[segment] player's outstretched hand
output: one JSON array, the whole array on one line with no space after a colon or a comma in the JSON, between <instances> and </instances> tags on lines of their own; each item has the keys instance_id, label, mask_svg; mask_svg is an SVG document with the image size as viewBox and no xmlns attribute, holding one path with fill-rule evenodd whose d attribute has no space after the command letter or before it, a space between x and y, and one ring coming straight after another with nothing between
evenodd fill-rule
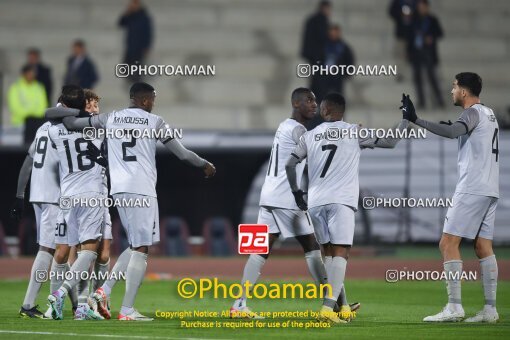
<instances>
[{"instance_id":1,"label":"player's outstretched hand","mask_svg":"<svg viewBox=\"0 0 510 340\"><path fill-rule=\"evenodd\" d=\"M12 218L17 221L19 221L21 218L23 213L24 205L24 198L21 198L17 197L12 208L10 213L11 217Z\"/></svg>"},{"instance_id":2,"label":"player's outstretched hand","mask_svg":"<svg viewBox=\"0 0 510 340\"><path fill-rule=\"evenodd\" d=\"M304 198L305 192L301 191L303 190L297 190L299 191L292 192L294 196L296 204L301 210L305 211L308 209L306 200Z\"/></svg>"},{"instance_id":3,"label":"player's outstretched hand","mask_svg":"<svg viewBox=\"0 0 510 340\"><path fill-rule=\"evenodd\" d=\"M411 100L409 95L407 95L403 94L401 102L402 102L402 106L400 107L401 111L402 109L403 119L409 120L411 122L415 122L418 117L417 117L413 102Z\"/></svg>"},{"instance_id":4,"label":"player's outstretched hand","mask_svg":"<svg viewBox=\"0 0 510 340\"><path fill-rule=\"evenodd\" d=\"M87 148L86 152L87 158L103 167L107 167L108 164L106 159L103 156L100 150L90 141L88 141L87 146Z\"/></svg>"},{"instance_id":5,"label":"player's outstretched hand","mask_svg":"<svg viewBox=\"0 0 510 340\"><path fill-rule=\"evenodd\" d=\"M214 176L216 172L216 169L212 163L207 162L203 169L204 170L205 176L206 178L210 178Z\"/></svg>"}]
</instances>

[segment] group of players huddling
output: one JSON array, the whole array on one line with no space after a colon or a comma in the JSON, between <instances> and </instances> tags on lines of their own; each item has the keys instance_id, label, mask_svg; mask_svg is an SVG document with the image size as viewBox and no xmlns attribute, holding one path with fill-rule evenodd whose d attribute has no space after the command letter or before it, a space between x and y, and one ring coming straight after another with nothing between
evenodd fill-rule
<instances>
[{"instance_id":1,"label":"group of players huddling","mask_svg":"<svg viewBox=\"0 0 510 340\"><path fill-rule=\"evenodd\" d=\"M40 249L33 264L30 281L20 315L27 317L62 319L65 299L68 295L73 302L74 318L79 319L111 319L109 296L121 273L125 273L126 288L118 320L149 321L153 318L142 315L133 307L136 295L145 275L149 247L159 241L159 213L155 187L157 175L155 156L158 139L179 159L193 166L202 168L207 178L215 175L215 166L186 149L178 140L168 136L165 131L171 129L162 118L151 113L156 97L155 89L147 83L134 83L130 89L131 104L129 108L106 114L97 114L97 110L91 110L83 89L72 85L63 87L59 106L47 110L46 115L49 121L40 127L20 173L16 205L12 213L20 216L25 187L31 172L31 194L30 201L34 204ZM109 252L103 239L111 239L111 223L106 206L73 206L61 208L61 197L83 200L105 198L108 192L105 180L109 171L110 187L109 194L121 202L150 201L149 205L117 206L121 222L125 230L130 247L123 251L111 271L109 279L103 282L95 282L90 297L85 286L80 284L81 272L87 272L96 260L98 252ZM86 126L113 131L117 130L130 131L135 129L150 131L141 138L134 138L134 134L123 134L121 138L108 138L104 141L98 140L89 141L84 138L82 131ZM51 293L48 297L49 311L43 315L34 303L41 285L35 273L48 270L52 258ZM66 263L71 246L80 246L79 254L70 269ZM78 285L83 287L81 294L87 296L86 303L78 304ZM73 275L56 275L68 271ZM102 264L107 269L109 260Z\"/></svg>"},{"instance_id":2,"label":"group of players huddling","mask_svg":"<svg viewBox=\"0 0 510 340\"><path fill-rule=\"evenodd\" d=\"M119 198L151 197L150 208L117 208L130 245L119 257L111 273L126 272L126 290L118 320L153 320L136 311L133 307L137 291L144 277L149 246L159 241L158 212L155 188L156 179L155 150L157 139L111 139L85 142L81 131L86 127L109 129L169 129L162 118L150 113L155 99L155 90L147 83L136 83L130 89L131 107L120 111L98 115L97 102L95 111L90 109L91 100L85 100L82 88L64 86L59 107L47 109L46 115L50 120L39 129L20 173L15 213L20 214L25 186L32 169L31 198L36 214L40 249L33 266L26 296L19 314L29 317L45 317L34 305L40 286L35 279L35 271L49 267L55 249L52 271L88 272L94 262L96 270L108 270L109 242L103 242L111 238L111 225L107 209L76 207L66 210L58 209L58 197L103 197L108 194L105 178L108 171L111 187L109 194ZM317 105L313 92L306 88L297 88L291 94L292 116L280 124L275 135L261 196L258 223L269 225L269 250L280 235L284 238L295 237L302 247L310 273L317 284L329 283L333 289L324 297L319 316L320 320L337 324L351 322L361 304L347 302L344 282L348 256L352 245L359 194L359 168L360 150L368 148L394 148L399 138L358 138L356 133L340 138L329 133L331 128L339 131L360 130L361 126L342 121L347 104L340 93L327 94L320 105L320 114L325 122L307 132L304 123L316 115ZM418 118L410 97L402 95L402 119L395 128L401 131L407 129L411 122L443 137L459 139L458 169L459 178L453 199L453 205L447 212L440 246L447 278L448 303L440 313L423 319L427 322L450 322L463 320L465 316L461 302L461 279L462 263L459 248L462 238L474 239L475 252L480 262L485 301L483 309L465 322L496 322L499 318L496 308L497 264L492 248L495 212L499 195L499 127L493 111L479 102L482 79L475 73L465 72L456 75L451 93L454 105L464 108L456 123L434 123ZM109 295L117 280L112 278L103 282L95 282L90 295L86 284L75 278L61 282L52 282L47 316L61 320L65 296L82 295L82 306L72 298L76 319L110 319ZM182 146L177 140L171 138L160 141L180 159L203 170L207 178L215 174L214 166ZM250 255L244 268L242 282L256 283L269 255ZM246 291L233 304L229 314L234 318L262 318L247 306ZM70 246L80 246L79 254L69 270L67 260Z\"/></svg>"}]
</instances>

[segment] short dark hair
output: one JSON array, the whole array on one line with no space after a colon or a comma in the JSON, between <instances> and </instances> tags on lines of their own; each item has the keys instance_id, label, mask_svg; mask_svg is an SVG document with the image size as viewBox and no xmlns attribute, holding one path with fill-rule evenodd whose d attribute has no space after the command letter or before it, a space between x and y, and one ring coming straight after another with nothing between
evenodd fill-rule
<instances>
[{"instance_id":1,"label":"short dark hair","mask_svg":"<svg viewBox=\"0 0 510 340\"><path fill-rule=\"evenodd\" d=\"M41 53L39 49L35 47L29 47L31 48L27 49L27 54L35 54L39 56L40 56Z\"/></svg>"},{"instance_id":2,"label":"short dark hair","mask_svg":"<svg viewBox=\"0 0 510 340\"><path fill-rule=\"evenodd\" d=\"M24 64L26 65L22 66L21 70L21 74L24 74L28 72L29 71L34 71L34 67L33 66L29 64Z\"/></svg>"},{"instance_id":3,"label":"short dark hair","mask_svg":"<svg viewBox=\"0 0 510 340\"><path fill-rule=\"evenodd\" d=\"M136 96L151 94L155 91L153 87L150 85L144 82L136 82L131 86L130 91L130 98L132 99Z\"/></svg>"},{"instance_id":4,"label":"short dark hair","mask_svg":"<svg viewBox=\"0 0 510 340\"><path fill-rule=\"evenodd\" d=\"M325 7L331 7L331 1L327 0L324 0L320 1L318 6L320 10L321 9Z\"/></svg>"},{"instance_id":5,"label":"short dark hair","mask_svg":"<svg viewBox=\"0 0 510 340\"><path fill-rule=\"evenodd\" d=\"M334 92L329 92L323 99L323 101L327 102L329 104L334 105L337 110L341 112L345 112L346 103L345 99L340 93Z\"/></svg>"},{"instance_id":6,"label":"short dark hair","mask_svg":"<svg viewBox=\"0 0 510 340\"><path fill-rule=\"evenodd\" d=\"M299 87L295 89L294 89L291 95L291 102L293 102L299 99L301 95L310 93L313 92L309 89L304 87Z\"/></svg>"},{"instance_id":7,"label":"short dark hair","mask_svg":"<svg viewBox=\"0 0 510 340\"><path fill-rule=\"evenodd\" d=\"M472 72L461 72L455 76L456 81L457 79L458 86L462 87L466 89L473 95L477 97L480 95L482 88L482 81L481 77L477 74Z\"/></svg>"},{"instance_id":8,"label":"short dark hair","mask_svg":"<svg viewBox=\"0 0 510 340\"><path fill-rule=\"evenodd\" d=\"M62 88L62 93L59 99L61 103L66 105L67 107L82 110L86 107L84 90L80 87L76 85L64 85Z\"/></svg>"},{"instance_id":9,"label":"short dark hair","mask_svg":"<svg viewBox=\"0 0 510 340\"><path fill-rule=\"evenodd\" d=\"M340 24L334 23L335 24L331 24L329 27L329 29L333 29L341 31L342 28Z\"/></svg>"},{"instance_id":10,"label":"short dark hair","mask_svg":"<svg viewBox=\"0 0 510 340\"><path fill-rule=\"evenodd\" d=\"M76 39L73 43L73 46L79 46L83 48L86 46L84 45L86 45L84 40L80 39Z\"/></svg>"}]
</instances>

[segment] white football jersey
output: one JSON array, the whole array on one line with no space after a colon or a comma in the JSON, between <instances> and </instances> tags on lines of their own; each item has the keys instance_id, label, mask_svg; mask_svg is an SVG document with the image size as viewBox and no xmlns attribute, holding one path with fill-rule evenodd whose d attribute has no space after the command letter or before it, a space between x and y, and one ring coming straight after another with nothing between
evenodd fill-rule
<instances>
[{"instance_id":1,"label":"white football jersey","mask_svg":"<svg viewBox=\"0 0 510 340\"><path fill-rule=\"evenodd\" d=\"M301 124L295 120L289 118L282 122L279 126L275 135L271 151L269 163L261 193L260 202L260 206L268 206L289 209L299 209L296 204L289 184L287 178L285 167L286 162L297 145L301 136L306 132L306 128ZM298 184L301 180L304 167L304 162L296 168Z\"/></svg>"},{"instance_id":2,"label":"white football jersey","mask_svg":"<svg viewBox=\"0 0 510 340\"><path fill-rule=\"evenodd\" d=\"M60 178L61 196L66 197L89 192L103 193L103 185L102 167L89 159L86 154L87 146L87 140L84 139L82 132L67 130L62 122L50 127L49 132L50 138L57 148L59 159ZM93 142L96 147L100 147L101 140L94 140Z\"/></svg>"},{"instance_id":3,"label":"white football jersey","mask_svg":"<svg viewBox=\"0 0 510 340\"><path fill-rule=\"evenodd\" d=\"M33 158L33 162L31 175L30 194L30 202L55 203L59 203L60 191L60 186L58 164L59 158L56 147L51 141L49 135L50 122L46 122L37 130L35 138L29 149L28 153Z\"/></svg>"},{"instance_id":4,"label":"white football jersey","mask_svg":"<svg viewBox=\"0 0 510 340\"><path fill-rule=\"evenodd\" d=\"M489 108L481 104L475 104L472 107L465 109L457 121L462 123L466 126L468 133L459 137L458 144L459 148L458 155L458 166L459 178L455 192L494 197L499 197L499 126L493 111Z\"/></svg>"},{"instance_id":5,"label":"white football jersey","mask_svg":"<svg viewBox=\"0 0 510 340\"><path fill-rule=\"evenodd\" d=\"M139 108L129 108L91 117L91 125L96 128L106 129L107 137L108 159L111 187L111 194L122 193L130 193L157 197L156 190L157 172L155 159L157 139L152 131L165 131L170 128L161 117L147 112ZM141 130L134 133L115 134L115 130ZM122 138L109 138L108 134L112 134ZM161 138L162 143L167 141ZM159 136L165 136L162 132Z\"/></svg>"},{"instance_id":6,"label":"white football jersey","mask_svg":"<svg viewBox=\"0 0 510 340\"><path fill-rule=\"evenodd\" d=\"M338 131L346 129L358 129L358 125L340 121L324 122L312 130L305 133L301 138L297 148L292 152L300 160L307 158L309 182L308 195L308 208L336 203L350 206L357 211L359 191L359 172L360 144L357 136L342 139L338 133L329 133L329 131Z\"/></svg>"}]
</instances>

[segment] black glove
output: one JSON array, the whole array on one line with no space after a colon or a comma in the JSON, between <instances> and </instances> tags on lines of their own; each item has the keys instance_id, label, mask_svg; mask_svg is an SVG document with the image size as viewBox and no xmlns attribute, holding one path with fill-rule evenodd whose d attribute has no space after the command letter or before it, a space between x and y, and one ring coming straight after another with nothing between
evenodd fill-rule
<instances>
[{"instance_id":1,"label":"black glove","mask_svg":"<svg viewBox=\"0 0 510 340\"><path fill-rule=\"evenodd\" d=\"M84 110L80 110L78 115L75 117L86 118L91 116L91 114L89 112Z\"/></svg>"},{"instance_id":2,"label":"black glove","mask_svg":"<svg viewBox=\"0 0 510 340\"><path fill-rule=\"evenodd\" d=\"M402 101L401 99L402 105L400 108L402 110L403 118L409 120L409 121L414 123L417 119L419 117L417 117L415 109L413 103L408 95L403 94Z\"/></svg>"},{"instance_id":3,"label":"black glove","mask_svg":"<svg viewBox=\"0 0 510 340\"><path fill-rule=\"evenodd\" d=\"M294 195L295 201L297 205L301 210L305 211L308 209L307 204L307 203L304 198L305 192L301 191L303 190L299 190L291 193Z\"/></svg>"},{"instance_id":4,"label":"black glove","mask_svg":"<svg viewBox=\"0 0 510 340\"><path fill-rule=\"evenodd\" d=\"M13 206L10 213L11 217L12 218L17 221L19 221L21 218L23 214L24 204L24 198L21 198L17 197Z\"/></svg>"},{"instance_id":5,"label":"black glove","mask_svg":"<svg viewBox=\"0 0 510 340\"><path fill-rule=\"evenodd\" d=\"M103 167L107 167L108 163L106 159L102 154L100 150L90 141L89 140L87 144L87 148L86 152L87 158Z\"/></svg>"}]
</instances>

